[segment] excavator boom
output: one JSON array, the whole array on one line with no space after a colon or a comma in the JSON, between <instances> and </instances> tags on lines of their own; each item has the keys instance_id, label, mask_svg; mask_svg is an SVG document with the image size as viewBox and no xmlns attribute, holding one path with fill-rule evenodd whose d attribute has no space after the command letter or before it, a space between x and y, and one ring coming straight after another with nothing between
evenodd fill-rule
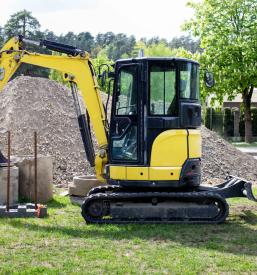
<instances>
[{"instance_id":1,"label":"excavator boom","mask_svg":"<svg viewBox=\"0 0 257 275\"><path fill-rule=\"evenodd\" d=\"M88 159L91 165L95 167L97 176L101 181L105 181L103 176L104 165L107 161L107 156L106 152L108 144L107 139L107 132L108 132L106 119L102 101L101 100L99 87L96 78L88 53L71 46L45 40L38 42L25 39L21 36L13 38L6 43L0 52L0 92L9 80L18 69L21 64L24 63L54 69L63 73L65 80L71 83L73 97L75 101L75 105L78 117L79 124ZM80 89L82 98L93 126L97 141L101 152L94 159L93 146L90 137L90 133L88 129L86 119L84 114L82 114L77 96L76 85ZM53 55L49 55L29 52L25 50L26 43L44 47L48 49L67 54L61 56Z\"/></svg>"}]
</instances>

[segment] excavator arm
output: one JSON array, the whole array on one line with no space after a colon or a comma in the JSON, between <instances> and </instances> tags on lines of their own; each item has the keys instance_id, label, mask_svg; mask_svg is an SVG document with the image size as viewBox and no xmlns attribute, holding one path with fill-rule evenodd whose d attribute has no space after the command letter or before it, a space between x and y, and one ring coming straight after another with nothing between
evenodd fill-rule
<instances>
[{"instance_id":1,"label":"excavator arm","mask_svg":"<svg viewBox=\"0 0 257 275\"><path fill-rule=\"evenodd\" d=\"M0 92L6 84L17 70L22 63L34 65L57 70L63 73L65 80L70 82L73 89L73 97L77 97L75 88L77 85L81 92L82 97L93 127L99 147L99 152L94 161L91 161L91 165L95 167L97 178L104 182L104 167L108 160L106 152L108 143L107 142L107 124L104 110L100 95L100 91L92 65L88 53L70 46L45 40L38 42L25 39L21 36L18 36L11 39L4 45L0 52ZM33 53L25 50L25 45L29 43L67 54L62 56ZM78 115L80 129L85 121L84 116L80 113ZM85 146L86 137L82 135L82 138ZM80 111L77 105L77 112Z\"/></svg>"}]
</instances>

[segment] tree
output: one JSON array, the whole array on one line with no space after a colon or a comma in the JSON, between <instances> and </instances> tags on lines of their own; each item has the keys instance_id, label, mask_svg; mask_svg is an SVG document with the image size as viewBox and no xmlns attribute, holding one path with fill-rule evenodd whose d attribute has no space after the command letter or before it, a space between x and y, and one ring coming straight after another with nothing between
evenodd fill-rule
<instances>
[{"instance_id":1,"label":"tree","mask_svg":"<svg viewBox=\"0 0 257 275\"><path fill-rule=\"evenodd\" d=\"M78 34L76 38L76 47L86 51L90 53L91 53L93 49L95 44L94 39L94 37L88 32L82 32Z\"/></svg>"},{"instance_id":2,"label":"tree","mask_svg":"<svg viewBox=\"0 0 257 275\"><path fill-rule=\"evenodd\" d=\"M14 36L18 34L20 34L28 38L33 38L40 27L39 21L34 17L32 16L31 12L27 11L28 10L23 10L11 15L11 17L7 22L4 27L4 32L7 39L9 39Z\"/></svg>"},{"instance_id":3,"label":"tree","mask_svg":"<svg viewBox=\"0 0 257 275\"><path fill-rule=\"evenodd\" d=\"M191 36L188 35L186 36L183 35L179 37L175 37L169 42L169 46L174 49L179 48L183 48L193 53L198 52L196 51L201 52L202 50L200 47L200 41L199 39L193 40Z\"/></svg>"},{"instance_id":4,"label":"tree","mask_svg":"<svg viewBox=\"0 0 257 275\"><path fill-rule=\"evenodd\" d=\"M0 25L0 50L3 45L4 41L4 34L3 29Z\"/></svg>"},{"instance_id":5,"label":"tree","mask_svg":"<svg viewBox=\"0 0 257 275\"><path fill-rule=\"evenodd\" d=\"M115 34L112 32L109 32L105 33L101 33L97 34L95 41L96 39L96 44L102 48L104 48L104 47L109 45L113 42L115 38Z\"/></svg>"},{"instance_id":6,"label":"tree","mask_svg":"<svg viewBox=\"0 0 257 275\"><path fill-rule=\"evenodd\" d=\"M67 44L72 46L76 46L76 39L77 41L76 35L72 32L68 32L68 33L64 35L62 33L61 35L58 40L59 40L60 44L61 43Z\"/></svg>"},{"instance_id":7,"label":"tree","mask_svg":"<svg viewBox=\"0 0 257 275\"><path fill-rule=\"evenodd\" d=\"M257 85L257 71L256 67L257 59L257 22L256 18L257 10L257 2L254 0L205 0L199 3L190 2L189 4L195 11L195 17L184 25L184 30L190 30L193 35L198 36L201 40L201 47L205 49L200 59L204 66L209 66L215 74L216 80L216 84L214 88L211 92L215 94L215 98L221 102L225 94L232 98L237 94L242 95L245 118L245 142L252 142L251 100L254 87Z\"/></svg>"},{"instance_id":8,"label":"tree","mask_svg":"<svg viewBox=\"0 0 257 275\"><path fill-rule=\"evenodd\" d=\"M136 44L136 40L134 36L130 36L128 37L124 34L122 33L120 33L116 35L115 38L111 44L107 47L107 52L109 60L110 59L116 60L122 57L128 57L132 55L132 52Z\"/></svg>"},{"instance_id":9,"label":"tree","mask_svg":"<svg viewBox=\"0 0 257 275\"><path fill-rule=\"evenodd\" d=\"M27 38L34 40L38 40L43 39L48 36L52 37L51 36L51 32L47 31L43 32L40 31L40 23L36 18L32 16L31 12L24 10L13 14L7 22L4 27L4 31L5 39L7 40L14 36L21 34ZM26 75L44 77L48 77L49 71L48 69L36 66L33 66L29 64L22 64L16 72L13 77L13 78L19 75ZM39 48L35 46L30 45L26 45L26 49L32 51L36 51L42 53L49 53L49 51L45 49Z\"/></svg>"}]
</instances>

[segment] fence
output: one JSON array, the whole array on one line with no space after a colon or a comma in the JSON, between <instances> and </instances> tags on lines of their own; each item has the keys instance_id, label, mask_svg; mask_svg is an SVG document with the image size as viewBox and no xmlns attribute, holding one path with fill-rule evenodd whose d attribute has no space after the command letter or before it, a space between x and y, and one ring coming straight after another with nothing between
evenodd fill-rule
<instances>
[{"instance_id":1,"label":"fence","mask_svg":"<svg viewBox=\"0 0 257 275\"><path fill-rule=\"evenodd\" d=\"M227 108L222 109L220 108L207 108L205 112L204 119L204 123L206 127L218 133L222 136L226 138L232 138L234 137L239 138L243 138L245 134L244 117L244 112L236 108L231 108L233 109ZM252 108L252 122L253 136L257 138L257 108Z\"/></svg>"}]
</instances>

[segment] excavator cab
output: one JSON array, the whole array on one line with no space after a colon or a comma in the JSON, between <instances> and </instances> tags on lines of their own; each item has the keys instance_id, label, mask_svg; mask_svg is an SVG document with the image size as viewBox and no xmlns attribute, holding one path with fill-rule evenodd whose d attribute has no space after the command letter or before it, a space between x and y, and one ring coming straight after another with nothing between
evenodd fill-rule
<instances>
[{"instance_id":1,"label":"excavator cab","mask_svg":"<svg viewBox=\"0 0 257 275\"><path fill-rule=\"evenodd\" d=\"M115 63L115 74L109 135L109 162L107 169L110 183L130 186L177 187L186 183L183 171L187 173L187 182L196 185L200 183L200 159L201 155L200 144L200 133L197 129L201 124L201 109L199 91L199 64L191 60L179 58L137 58L133 59L119 60ZM165 151L171 155L164 158L160 157Z\"/></svg>"}]
</instances>

